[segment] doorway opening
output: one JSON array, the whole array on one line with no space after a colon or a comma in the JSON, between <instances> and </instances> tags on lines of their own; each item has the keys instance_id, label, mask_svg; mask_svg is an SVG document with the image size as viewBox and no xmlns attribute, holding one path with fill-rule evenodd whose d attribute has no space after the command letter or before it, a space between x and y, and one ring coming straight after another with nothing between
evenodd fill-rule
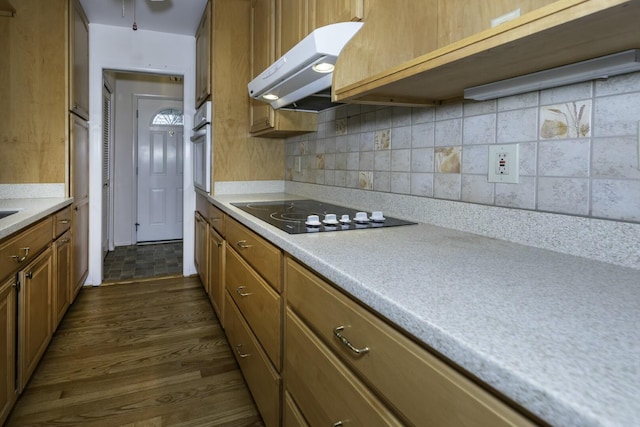
<instances>
[{"instance_id":1,"label":"doorway opening","mask_svg":"<svg viewBox=\"0 0 640 427\"><path fill-rule=\"evenodd\" d=\"M183 275L183 246L184 110L182 77L119 71L104 71L105 87L111 87L111 109L109 113L103 111L103 135L103 155L103 282L119 282L161 277Z\"/></svg>"}]
</instances>

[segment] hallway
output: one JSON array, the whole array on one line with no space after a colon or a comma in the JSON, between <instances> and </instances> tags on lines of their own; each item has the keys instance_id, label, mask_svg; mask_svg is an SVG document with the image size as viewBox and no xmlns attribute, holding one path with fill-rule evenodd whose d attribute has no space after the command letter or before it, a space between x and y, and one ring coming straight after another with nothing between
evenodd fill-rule
<instances>
[{"instance_id":1,"label":"hallway","mask_svg":"<svg viewBox=\"0 0 640 427\"><path fill-rule=\"evenodd\" d=\"M175 276L183 276L183 241L172 241L170 242L116 247L114 251L108 252L103 262L104 283L109 283L144 279L156 277Z\"/></svg>"},{"instance_id":2,"label":"hallway","mask_svg":"<svg viewBox=\"0 0 640 427\"><path fill-rule=\"evenodd\" d=\"M223 331L197 278L167 278L136 283L83 288L55 334L44 356L9 418L5 426L45 425L68 426L220 426L259 426L263 425L227 342Z\"/></svg>"}]
</instances>

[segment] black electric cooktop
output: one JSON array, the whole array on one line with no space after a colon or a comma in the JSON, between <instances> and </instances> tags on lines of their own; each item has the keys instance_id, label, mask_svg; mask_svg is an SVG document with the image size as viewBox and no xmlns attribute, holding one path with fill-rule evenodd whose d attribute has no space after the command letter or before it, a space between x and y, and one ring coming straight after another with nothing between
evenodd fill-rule
<instances>
[{"instance_id":1,"label":"black electric cooktop","mask_svg":"<svg viewBox=\"0 0 640 427\"><path fill-rule=\"evenodd\" d=\"M416 223L390 217L379 216L382 213L364 212L310 199L291 200L256 202L246 202L232 203L232 205L290 234L296 234L354 230L364 230L377 228L416 224ZM311 218L310 222L309 215L315 215L319 218Z\"/></svg>"}]
</instances>

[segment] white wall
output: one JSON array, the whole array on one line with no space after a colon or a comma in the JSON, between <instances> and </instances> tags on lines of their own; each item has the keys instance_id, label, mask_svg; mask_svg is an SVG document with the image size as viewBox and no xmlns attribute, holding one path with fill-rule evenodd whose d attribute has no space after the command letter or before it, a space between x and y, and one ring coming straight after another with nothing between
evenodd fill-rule
<instances>
[{"instance_id":1,"label":"white wall","mask_svg":"<svg viewBox=\"0 0 640 427\"><path fill-rule=\"evenodd\" d=\"M86 284L99 285L102 280L101 233L102 202L101 195L101 123L101 102L102 74L105 69L177 75L183 75L183 97L185 109L184 158L184 228L183 232L184 246L184 275L195 274L195 267L193 263L193 212L195 208L195 194L192 181L190 134L195 101L195 38L191 36L183 36L142 30L134 31L128 28L115 27L96 24L89 25L90 58L90 173L90 210L89 273Z\"/></svg>"},{"instance_id":2,"label":"white wall","mask_svg":"<svg viewBox=\"0 0 640 427\"><path fill-rule=\"evenodd\" d=\"M135 243L134 226L136 200L135 190L136 182L134 174L134 138L135 120L134 116L136 95L151 96L159 96L176 99L182 99L183 93L182 83L171 83L166 76L158 76L118 73L115 90L115 109L114 122L115 126L114 137L114 172L112 182L114 189L114 246L130 245Z\"/></svg>"}]
</instances>

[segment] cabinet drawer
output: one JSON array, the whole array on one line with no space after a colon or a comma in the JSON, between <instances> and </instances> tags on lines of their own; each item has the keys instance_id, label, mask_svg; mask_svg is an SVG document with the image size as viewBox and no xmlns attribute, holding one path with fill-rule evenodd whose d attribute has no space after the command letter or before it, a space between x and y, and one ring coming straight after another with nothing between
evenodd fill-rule
<instances>
[{"instance_id":1,"label":"cabinet drawer","mask_svg":"<svg viewBox=\"0 0 640 427\"><path fill-rule=\"evenodd\" d=\"M0 246L0 279L4 279L10 274L28 263L44 248L51 242L53 226L51 215L45 219L3 242Z\"/></svg>"},{"instance_id":2,"label":"cabinet drawer","mask_svg":"<svg viewBox=\"0 0 640 427\"><path fill-rule=\"evenodd\" d=\"M227 250L226 255L226 288L273 363L279 370L281 366L281 297L257 275L249 265L233 250Z\"/></svg>"},{"instance_id":3,"label":"cabinet drawer","mask_svg":"<svg viewBox=\"0 0 640 427\"><path fill-rule=\"evenodd\" d=\"M271 365L267 357L261 349L239 311L227 292L225 304L225 330L233 353L240 367L265 424L267 427L278 426L280 421L280 408L281 378Z\"/></svg>"},{"instance_id":4,"label":"cabinet drawer","mask_svg":"<svg viewBox=\"0 0 640 427\"><path fill-rule=\"evenodd\" d=\"M309 424L315 426L331 426L341 421L350 425L370 426L398 426L402 425L365 385L361 383L303 323L291 310L287 310L286 329L287 350L285 363L286 375L285 388L293 397Z\"/></svg>"},{"instance_id":5,"label":"cabinet drawer","mask_svg":"<svg viewBox=\"0 0 640 427\"><path fill-rule=\"evenodd\" d=\"M456 425L475 426L485 425L498 426L533 425L530 421L485 391L476 384L412 341L291 259L286 259L287 301L290 307L298 313L332 350L338 354L346 364L366 378L369 385L376 390L412 424L442 426ZM369 348L367 352L358 355L334 335L337 327L345 327L339 333L357 349Z\"/></svg>"},{"instance_id":6,"label":"cabinet drawer","mask_svg":"<svg viewBox=\"0 0 640 427\"><path fill-rule=\"evenodd\" d=\"M223 212L219 209L213 205L209 204L208 209L208 219L207 217L209 223L221 236L225 237L225 216Z\"/></svg>"},{"instance_id":7,"label":"cabinet drawer","mask_svg":"<svg viewBox=\"0 0 640 427\"><path fill-rule=\"evenodd\" d=\"M284 405L283 412L283 427L309 427L309 425L304 418L304 417L288 392L285 391Z\"/></svg>"},{"instance_id":8,"label":"cabinet drawer","mask_svg":"<svg viewBox=\"0 0 640 427\"><path fill-rule=\"evenodd\" d=\"M71 225L71 221L72 215L71 206L69 206L57 212L53 216L53 230L54 228L53 237L54 239L61 235L65 232L70 229Z\"/></svg>"},{"instance_id":9,"label":"cabinet drawer","mask_svg":"<svg viewBox=\"0 0 640 427\"><path fill-rule=\"evenodd\" d=\"M271 286L279 292L282 292L281 273L281 260L282 258L280 250L242 225L237 222L229 219L226 223L226 237L228 245L239 253Z\"/></svg>"}]
</instances>

